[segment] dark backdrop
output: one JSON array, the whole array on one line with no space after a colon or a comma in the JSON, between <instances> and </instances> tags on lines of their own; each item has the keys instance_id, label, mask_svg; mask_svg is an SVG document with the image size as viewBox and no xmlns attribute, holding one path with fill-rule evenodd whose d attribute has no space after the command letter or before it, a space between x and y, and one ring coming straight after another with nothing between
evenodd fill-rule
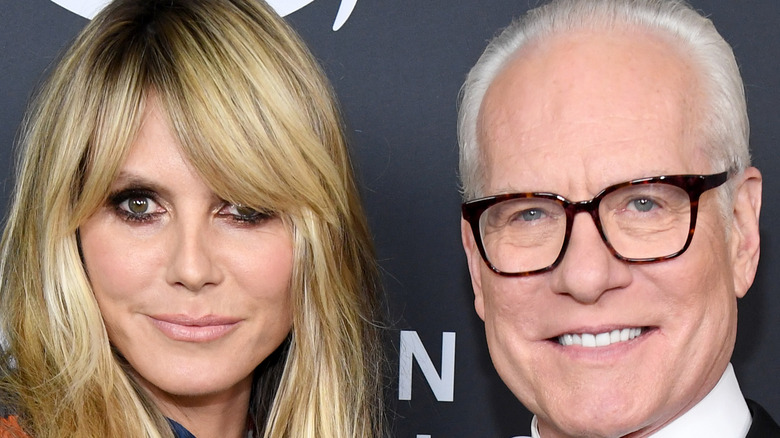
<instances>
[{"instance_id":1,"label":"dark backdrop","mask_svg":"<svg viewBox=\"0 0 780 438\"><path fill-rule=\"evenodd\" d=\"M490 365L481 322L473 310L468 274L459 239L459 195L457 190L456 95L466 73L496 31L537 2L533 0L344 0L346 10L355 5L346 22L335 32L333 26L340 0L282 0L275 3L311 3L287 16L321 60L341 99L384 277L391 328L390 368L393 374L388 387L394 436L401 438L510 437L528 433L530 416L504 387ZM712 18L723 35L734 47L746 83L752 130L751 139L755 164L763 171L765 184L762 223L762 255L757 281L740 304L739 335L733 361L745 395L762 403L780 420L780 339L771 334L779 329L780 297L775 291L775 267L780 265L777 239L780 162L775 150L780 132L776 107L780 99L780 2L773 0L693 0L694 5ZM52 61L87 20L47 0L0 0L0 214L4 214L12 184L13 143L28 97Z\"/></svg>"}]
</instances>

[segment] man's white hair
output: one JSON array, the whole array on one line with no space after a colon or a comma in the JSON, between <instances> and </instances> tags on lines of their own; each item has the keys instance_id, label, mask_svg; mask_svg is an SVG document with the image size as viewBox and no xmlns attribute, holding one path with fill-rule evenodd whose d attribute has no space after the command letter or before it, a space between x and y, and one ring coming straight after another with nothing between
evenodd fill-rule
<instances>
[{"instance_id":1,"label":"man's white hair","mask_svg":"<svg viewBox=\"0 0 780 438\"><path fill-rule=\"evenodd\" d=\"M716 30L712 22L681 0L554 0L532 10L511 24L492 40L469 74L461 90L458 125L461 187L464 199L472 199L484 195L484 161L478 142L478 128L480 108L489 86L520 48L565 33L583 29L608 31L617 27L644 29L669 40L697 70L704 98L699 109L701 126L693 128L703 136L702 144L706 145L704 153L709 157L714 171L728 170L733 173L739 173L751 164L748 146L749 130L746 104L742 79L731 47ZM728 206L731 189L724 191L723 206Z\"/></svg>"}]
</instances>

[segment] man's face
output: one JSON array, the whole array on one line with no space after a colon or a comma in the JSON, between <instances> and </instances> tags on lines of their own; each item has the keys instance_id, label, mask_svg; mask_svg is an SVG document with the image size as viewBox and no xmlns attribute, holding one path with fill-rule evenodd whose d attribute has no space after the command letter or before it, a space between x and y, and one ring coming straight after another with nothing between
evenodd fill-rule
<instances>
[{"instance_id":1,"label":"man's face","mask_svg":"<svg viewBox=\"0 0 780 438\"><path fill-rule=\"evenodd\" d=\"M738 224L756 216L760 200L746 220L741 213L727 224L722 217L716 189L702 194L693 242L679 258L653 264L631 265L616 259L605 246L589 214L577 214L564 259L553 271L526 277L503 277L492 272L481 259L467 223L462 224L463 238L473 282L476 310L484 321L491 357L499 374L516 396L539 417L542 436L641 436L659 428L690 408L714 386L728 363L734 344L737 317L736 298L743 295L753 278L758 255L757 218L746 232ZM480 112L479 139L485 158L485 195L512 192L554 192L574 201L589 199L607 186L637 178L675 174L706 174L725 171L713 168L704 154L697 103L703 100L692 67L669 44L651 35L631 31L611 35L581 31L523 49L491 85ZM638 338L601 347L562 346L557 339L566 334L600 334L625 329L642 329ZM739 176L737 204L749 203ZM760 175L752 168L753 183L760 197ZM745 233L754 249L745 250Z\"/></svg>"}]
</instances>

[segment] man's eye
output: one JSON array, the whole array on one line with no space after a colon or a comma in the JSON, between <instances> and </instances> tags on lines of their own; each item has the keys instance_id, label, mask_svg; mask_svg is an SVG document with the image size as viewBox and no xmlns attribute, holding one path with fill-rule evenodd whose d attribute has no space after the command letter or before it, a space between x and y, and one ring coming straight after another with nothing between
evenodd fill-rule
<instances>
[{"instance_id":1,"label":"man's eye","mask_svg":"<svg viewBox=\"0 0 780 438\"><path fill-rule=\"evenodd\" d=\"M628 203L628 209L633 210L644 213L644 212L648 212L657 207L656 202L651 199L647 198L640 198L632 200Z\"/></svg>"},{"instance_id":2,"label":"man's eye","mask_svg":"<svg viewBox=\"0 0 780 438\"><path fill-rule=\"evenodd\" d=\"M538 208L527 208L515 211L508 214L503 222L508 225L513 224L520 226L532 222L538 221L547 217L548 215L544 209Z\"/></svg>"},{"instance_id":3,"label":"man's eye","mask_svg":"<svg viewBox=\"0 0 780 438\"><path fill-rule=\"evenodd\" d=\"M519 212L517 216L524 221L532 221L540 219L546 216L543 210L536 208L532 209L527 209Z\"/></svg>"}]
</instances>

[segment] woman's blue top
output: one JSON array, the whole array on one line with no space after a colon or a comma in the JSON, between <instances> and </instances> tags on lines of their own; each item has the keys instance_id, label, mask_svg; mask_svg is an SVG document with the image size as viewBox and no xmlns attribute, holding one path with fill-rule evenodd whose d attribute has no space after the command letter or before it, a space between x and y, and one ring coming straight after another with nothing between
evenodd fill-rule
<instances>
[{"instance_id":1,"label":"woman's blue top","mask_svg":"<svg viewBox=\"0 0 780 438\"><path fill-rule=\"evenodd\" d=\"M177 438L197 438L193 434L189 432L186 428L172 419L168 418L168 422L169 422L174 433Z\"/></svg>"}]
</instances>

